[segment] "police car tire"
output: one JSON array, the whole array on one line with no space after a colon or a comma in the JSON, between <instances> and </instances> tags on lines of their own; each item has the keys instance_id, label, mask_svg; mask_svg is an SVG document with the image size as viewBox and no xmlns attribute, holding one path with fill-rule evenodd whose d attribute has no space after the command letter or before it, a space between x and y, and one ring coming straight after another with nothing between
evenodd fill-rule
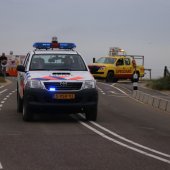
<instances>
[{"instance_id":1,"label":"police car tire","mask_svg":"<svg viewBox=\"0 0 170 170\"><path fill-rule=\"evenodd\" d=\"M17 111L20 113L22 113L23 109L23 101L20 96L18 90L17 92Z\"/></svg>"},{"instance_id":2,"label":"police car tire","mask_svg":"<svg viewBox=\"0 0 170 170\"><path fill-rule=\"evenodd\" d=\"M25 103L23 105L23 120L26 121L31 121L32 119L32 114L30 113L28 105Z\"/></svg>"},{"instance_id":3,"label":"police car tire","mask_svg":"<svg viewBox=\"0 0 170 170\"><path fill-rule=\"evenodd\" d=\"M106 82L113 82L114 74L114 72L112 71L110 71L107 73Z\"/></svg>"},{"instance_id":4,"label":"police car tire","mask_svg":"<svg viewBox=\"0 0 170 170\"><path fill-rule=\"evenodd\" d=\"M97 107L93 108L92 108L88 110L87 111L85 115L86 115L86 119L90 121L96 121L97 119Z\"/></svg>"}]
</instances>

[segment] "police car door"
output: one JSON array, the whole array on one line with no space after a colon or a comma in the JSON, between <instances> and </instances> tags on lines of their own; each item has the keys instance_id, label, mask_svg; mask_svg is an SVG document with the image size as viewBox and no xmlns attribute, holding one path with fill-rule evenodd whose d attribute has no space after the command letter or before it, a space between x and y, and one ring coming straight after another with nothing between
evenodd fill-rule
<instances>
[{"instance_id":1,"label":"police car door","mask_svg":"<svg viewBox=\"0 0 170 170\"><path fill-rule=\"evenodd\" d=\"M22 98L23 97L24 85L25 76L25 72L18 72L18 84L20 96ZM23 65L23 67L24 65L26 69L26 67L30 57L30 56L29 52L25 58Z\"/></svg>"}]
</instances>

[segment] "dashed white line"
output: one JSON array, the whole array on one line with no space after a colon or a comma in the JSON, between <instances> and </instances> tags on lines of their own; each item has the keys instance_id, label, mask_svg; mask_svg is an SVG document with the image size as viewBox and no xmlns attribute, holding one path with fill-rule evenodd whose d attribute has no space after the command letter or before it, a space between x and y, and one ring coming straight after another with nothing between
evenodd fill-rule
<instances>
[{"instance_id":1,"label":"dashed white line","mask_svg":"<svg viewBox=\"0 0 170 170\"><path fill-rule=\"evenodd\" d=\"M0 94L5 93L3 92L7 91L7 89L3 89L5 90L0 91Z\"/></svg>"},{"instance_id":2,"label":"dashed white line","mask_svg":"<svg viewBox=\"0 0 170 170\"><path fill-rule=\"evenodd\" d=\"M109 91L113 94L117 94L113 91Z\"/></svg>"},{"instance_id":3,"label":"dashed white line","mask_svg":"<svg viewBox=\"0 0 170 170\"><path fill-rule=\"evenodd\" d=\"M0 86L0 88L3 88L5 86Z\"/></svg>"},{"instance_id":4,"label":"dashed white line","mask_svg":"<svg viewBox=\"0 0 170 170\"><path fill-rule=\"evenodd\" d=\"M112 87L115 88L121 92L125 95L133 100L134 100L139 103L143 104L141 101L136 99L132 97L122 90L117 87L113 86L115 85L115 83L111 85L100 82L99 83Z\"/></svg>"}]
</instances>

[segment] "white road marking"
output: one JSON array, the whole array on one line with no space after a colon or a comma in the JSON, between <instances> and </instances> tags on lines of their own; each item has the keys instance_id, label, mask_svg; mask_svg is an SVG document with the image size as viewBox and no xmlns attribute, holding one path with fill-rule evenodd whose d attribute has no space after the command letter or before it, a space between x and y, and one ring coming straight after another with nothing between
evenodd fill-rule
<instances>
[{"instance_id":1,"label":"white road marking","mask_svg":"<svg viewBox=\"0 0 170 170\"><path fill-rule=\"evenodd\" d=\"M127 96L132 99L139 103L143 104L143 102L141 102L141 101L136 99L132 97L128 94L117 87L113 86L115 85L115 83L111 85L105 83L99 82L100 83L105 85L110 86L114 88L115 88L120 91Z\"/></svg>"},{"instance_id":2,"label":"white road marking","mask_svg":"<svg viewBox=\"0 0 170 170\"><path fill-rule=\"evenodd\" d=\"M126 95L129 95L126 93L122 90L114 86L115 84L110 85L119 91Z\"/></svg>"},{"instance_id":3,"label":"white road marking","mask_svg":"<svg viewBox=\"0 0 170 170\"><path fill-rule=\"evenodd\" d=\"M0 169L3 169L1 162L0 163Z\"/></svg>"},{"instance_id":4,"label":"white road marking","mask_svg":"<svg viewBox=\"0 0 170 170\"><path fill-rule=\"evenodd\" d=\"M155 153L166 157L170 158L170 155L166 154L150 148L137 143L132 141L133 140L130 140L126 138L115 133L111 131L106 128L105 128L102 126L92 121L90 121L90 122L101 129L114 136L118 138L134 145L144 149Z\"/></svg>"},{"instance_id":5,"label":"white road marking","mask_svg":"<svg viewBox=\"0 0 170 170\"><path fill-rule=\"evenodd\" d=\"M113 91L109 91L113 94L117 94Z\"/></svg>"},{"instance_id":6,"label":"white road marking","mask_svg":"<svg viewBox=\"0 0 170 170\"><path fill-rule=\"evenodd\" d=\"M4 105L0 104L0 108L1 107Z\"/></svg>"},{"instance_id":7,"label":"white road marking","mask_svg":"<svg viewBox=\"0 0 170 170\"><path fill-rule=\"evenodd\" d=\"M0 94L5 93L3 92L7 91L7 89L3 89L5 90L0 91Z\"/></svg>"},{"instance_id":8,"label":"white road marking","mask_svg":"<svg viewBox=\"0 0 170 170\"><path fill-rule=\"evenodd\" d=\"M129 95L120 89L114 86L115 84L114 82L112 85L100 82L98 82L104 85L106 85L114 88L126 95L129 96Z\"/></svg>"},{"instance_id":9,"label":"white road marking","mask_svg":"<svg viewBox=\"0 0 170 170\"><path fill-rule=\"evenodd\" d=\"M3 86L4 85L0 86L0 88L1 88L5 87Z\"/></svg>"},{"instance_id":10,"label":"white road marking","mask_svg":"<svg viewBox=\"0 0 170 170\"><path fill-rule=\"evenodd\" d=\"M97 86L98 90L104 95L106 94L102 89Z\"/></svg>"},{"instance_id":11,"label":"white road marking","mask_svg":"<svg viewBox=\"0 0 170 170\"><path fill-rule=\"evenodd\" d=\"M79 121L80 123L81 124L87 128L91 130L102 137L119 145L134 151L149 157L152 157L153 158L167 163L170 164L170 160L157 156L147 152L141 150L136 148L123 143L117 140L110 137L94 128L85 123L81 121Z\"/></svg>"},{"instance_id":12,"label":"white road marking","mask_svg":"<svg viewBox=\"0 0 170 170\"><path fill-rule=\"evenodd\" d=\"M2 104L6 102L5 101L1 101Z\"/></svg>"}]
</instances>

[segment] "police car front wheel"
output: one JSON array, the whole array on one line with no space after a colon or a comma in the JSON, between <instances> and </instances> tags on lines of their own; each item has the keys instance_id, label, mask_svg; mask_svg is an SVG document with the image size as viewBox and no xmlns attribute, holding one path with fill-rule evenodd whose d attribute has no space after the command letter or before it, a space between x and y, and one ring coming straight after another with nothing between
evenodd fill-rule
<instances>
[{"instance_id":1,"label":"police car front wheel","mask_svg":"<svg viewBox=\"0 0 170 170\"><path fill-rule=\"evenodd\" d=\"M32 119L32 114L29 109L28 105L25 103L23 105L23 120L26 121L31 121Z\"/></svg>"},{"instance_id":2,"label":"police car front wheel","mask_svg":"<svg viewBox=\"0 0 170 170\"><path fill-rule=\"evenodd\" d=\"M20 113L22 113L23 109L23 102L20 96L18 90L17 92L17 111Z\"/></svg>"}]
</instances>

